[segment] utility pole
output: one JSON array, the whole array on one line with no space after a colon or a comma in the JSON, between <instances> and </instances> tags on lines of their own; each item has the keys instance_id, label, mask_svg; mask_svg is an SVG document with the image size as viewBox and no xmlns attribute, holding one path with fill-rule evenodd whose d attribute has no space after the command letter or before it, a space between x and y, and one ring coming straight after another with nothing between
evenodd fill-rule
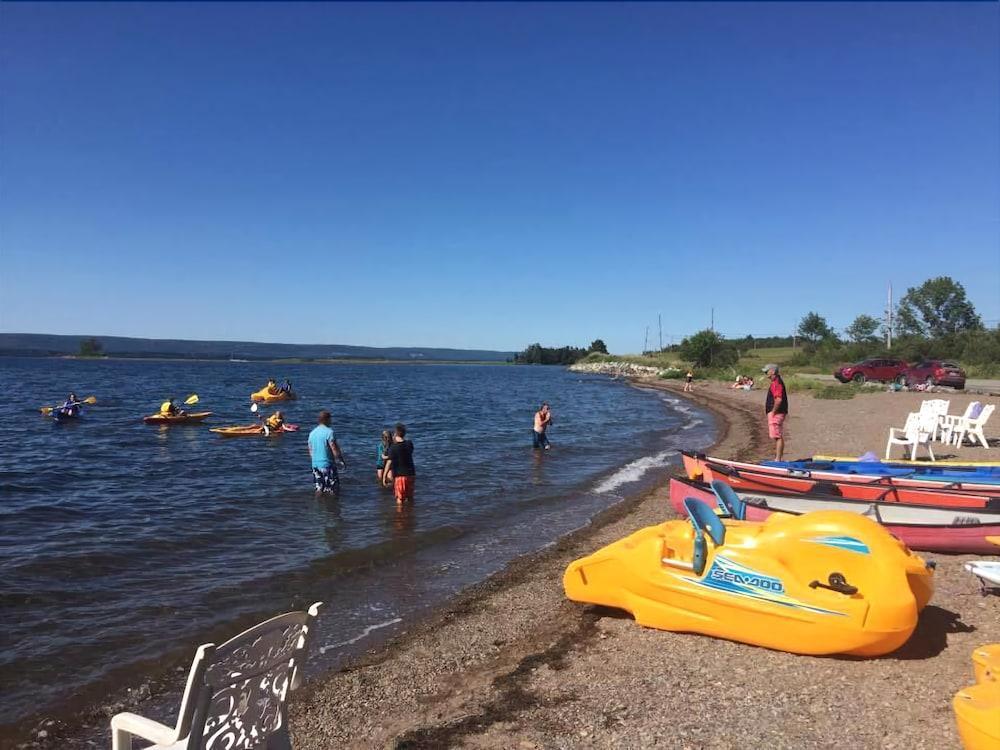
<instances>
[{"instance_id":1,"label":"utility pole","mask_svg":"<svg viewBox=\"0 0 1000 750\"><path fill-rule=\"evenodd\" d=\"M711 329L714 333L714 307L715 306L711 307L711 314L710 331Z\"/></svg>"},{"instance_id":2,"label":"utility pole","mask_svg":"<svg viewBox=\"0 0 1000 750\"><path fill-rule=\"evenodd\" d=\"M893 313L892 286L890 281L888 285L887 316L887 349L891 349L892 341Z\"/></svg>"},{"instance_id":3,"label":"utility pole","mask_svg":"<svg viewBox=\"0 0 1000 750\"><path fill-rule=\"evenodd\" d=\"M648 350L648 324L645 329L645 336L644 341L643 352L641 353L645 354Z\"/></svg>"},{"instance_id":4,"label":"utility pole","mask_svg":"<svg viewBox=\"0 0 1000 750\"><path fill-rule=\"evenodd\" d=\"M659 350L661 351L663 350L662 329L662 314L658 313L659 340Z\"/></svg>"}]
</instances>

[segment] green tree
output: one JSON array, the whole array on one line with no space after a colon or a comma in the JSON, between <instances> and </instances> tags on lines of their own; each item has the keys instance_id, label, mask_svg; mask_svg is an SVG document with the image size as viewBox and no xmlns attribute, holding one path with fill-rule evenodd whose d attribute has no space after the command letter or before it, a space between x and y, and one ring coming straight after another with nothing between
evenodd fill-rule
<instances>
[{"instance_id":1,"label":"green tree","mask_svg":"<svg viewBox=\"0 0 1000 750\"><path fill-rule=\"evenodd\" d=\"M596 352L604 354L608 354L608 350L606 344L600 339L595 339L591 344L589 350L591 352Z\"/></svg>"},{"instance_id":2,"label":"green tree","mask_svg":"<svg viewBox=\"0 0 1000 750\"><path fill-rule=\"evenodd\" d=\"M84 357L97 357L101 356L103 352L103 348L100 342L94 336L80 341L79 356Z\"/></svg>"},{"instance_id":3,"label":"green tree","mask_svg":"<svg viewBox=\"0 0 1000 750\"><path fill-rule=\"evenodd\" d=\"M834 337L834 333L824 318L817 313L811 311L805 315L798 325L797 331L797 335L805 340L808 344L816 344L824 340L830 339Z\"/></svg>"},{"instance_id":4,"label":"green tree","mask_svg":"<svg viewBox=\"0 0 1000 750\"><path fill-rule=\"evenodd\" d=\"M737 356L735 349L729 345L714 331L710 329L705 329L683 340L680 345L679 350L682 357L687 361L701 367L714 366L721 366L735 363Z\"/></svg>"},{"instance_id":5,"label":"green tree","mask_svg":"<svg viewBox=\"0 0 1000 750\"><path fill-rule=\"evenodd\" d=\"M857 316L850 326L847 327L844 332L848 339L857 344L871 342L876 339L875 334L879 327L880 323L877 319L866 314L862 314Z\"/></svg>"},{"instance_id":6,"label":"green tree","mask_svg":"<svg viewBox=\"0 0 1000 750\"><path fill-rule=\"evenodd\" d=\"M898 329L902 333L934 338L964 331L983 329L983 324L973 305L968 299L963 286L948 276L931 278L918 287L909 288L900 301L897 310Z\"/></svg>"}]
</instances>

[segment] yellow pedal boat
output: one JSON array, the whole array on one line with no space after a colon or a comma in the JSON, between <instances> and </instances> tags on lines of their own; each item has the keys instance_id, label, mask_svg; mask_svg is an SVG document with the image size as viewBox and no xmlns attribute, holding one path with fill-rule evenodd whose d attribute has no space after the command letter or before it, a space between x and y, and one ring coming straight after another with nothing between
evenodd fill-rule
<instances>
[{"instance_id":1,"label":"yellow pedal boat","mask_svg":"<svg viewBox=\"0 0 1000 750\"><path fill-rule=\"evenodd\" d=\"M267 385L261 389L251 394L249 399L253 402L261 402L269 404L289 400L294 400L297 398L294 392L276 390L272 392Z\"/></svg>"},{"instance_id":2,"label":"yellow pedal boat","mask_svg":"<svg viewBox=\"0 0 1000 750\"><path fill-rule=\"evenodd\" d=\"M723 519L699 499L687 498L688 521L671 521L643 529L569 565L563 579L566 596L575 601L621 608L631 613L640 625L666 630L698 633L789 652L816 655L841 654L876 656L896 650L909 638L933 591L932 568L873 520L845 511L820 511L798 516L776 514L759 523Z\"/></svg>"},{"instance_id":3,"label":"yellow pedal boat","mask_svg":"<svg viewBox=\"0 0 1000 750\"><path fill-rule=\"evenodd\" d=\"M965 750L997 750L1000 746L1000 643L979 647L972 654L976 684L958 691L953 700L953 707L962 743Z\"/></svg>"}]
</instances>

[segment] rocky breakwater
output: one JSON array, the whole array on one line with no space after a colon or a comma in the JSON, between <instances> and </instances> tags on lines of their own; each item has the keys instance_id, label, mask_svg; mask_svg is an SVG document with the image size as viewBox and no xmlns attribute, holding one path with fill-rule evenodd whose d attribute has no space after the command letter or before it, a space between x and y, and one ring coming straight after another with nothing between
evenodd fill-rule
<instances>
[{"instance_id":1,"label":"rocky breakwater","mask_svg":"<svg viewBox=\"0 0 1000 750\"><path fill-rule=\"evenodd\" d=\"M608 375L616 377L668 377L672 375L677 375L680 371L675 368L661 368L644 365L640 365L624 361L610 361L606 362L595 362L574 364L569 367L569 371Z\"/></svg>"}]
</instances>

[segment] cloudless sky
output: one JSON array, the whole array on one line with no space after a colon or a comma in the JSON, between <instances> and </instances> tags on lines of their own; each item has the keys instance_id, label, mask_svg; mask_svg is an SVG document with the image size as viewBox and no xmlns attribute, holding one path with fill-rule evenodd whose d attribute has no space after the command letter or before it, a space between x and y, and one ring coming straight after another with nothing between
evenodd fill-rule
<instances>
[{"instance_id":1,"label":"cloudless sky","mask_svg":"<svg viewBox=\"0 0 1000 750\"><path fill-rule=\"evenodd\" d=\"M532 342L584 345L601 336L613 351L638 351L662 311L665 339L707 327L713 306L717 328L728 335L787 334L810 309L842 328L858 313L882 314L889 280L898 295L933 275L949 275L961 282L984 319L1000 321L1000 5L993 3L642 4L3 3L0 14L0 331L298 342L520 349Z\"/></svg>"}]
</instances>

